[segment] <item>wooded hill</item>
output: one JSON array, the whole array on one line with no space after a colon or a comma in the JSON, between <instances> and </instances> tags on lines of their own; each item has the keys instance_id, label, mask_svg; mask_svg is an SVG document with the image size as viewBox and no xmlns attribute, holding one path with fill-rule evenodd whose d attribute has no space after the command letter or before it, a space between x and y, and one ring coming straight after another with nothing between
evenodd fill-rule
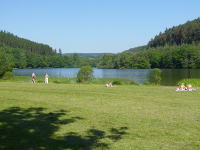
<instances>
[{"instance_id":1,"label":"wooded hill","mask_svg":"<svg viewBox=\"0 0 200 150\"><path fill-rule=\"evenodd\" d=\"M167 30L163 33L158 34L160 35L155 36L155 38L151 40L148 44L149 47L154 47L170 45L174 45L191 44L198 43L200 40L200 18L194 20L193 21L189 21L186 23L185 24L170 28L171 29L165 29Z\"/></svg>"},{"instance_id":2,"label":"wooded hill","mask_svg":"<svg viewBox=\"0 0 200 150\"><path fill-rule=\"evenodd\" d=\"M184 24L168 29L163 33L161 33L153 38L146 46L142 46L130 49L118 54L108 55L104 55L99 62L98 67L103 68L133 68L137 69L154 68L200 68L200 18L190 21L189 21Z\"/></svg>"},{"instance_id":3,"label":"wooded hill","mask_svg":"<svg viewBox=\"0 0 200 150\"><path fill-rule=\"evenodd\" d=\"M11 33L4 31L0 31L0 44L1 48L3 46L7 46L7 47L23 49L36 54L43 55L51 55L55 54L55 51L49 46L44 44L38 43L22 38L19 37L14 35Z\"/></svg>"},{"instance_id":4,"label":"wooded hill","mask_svg":"<svg viewBox=\"0 0 200 150\"><path fill-rule=\"evenodd\" d=\"M75 54L71 56L63 56L61 51L59 48L59 53L56 53L56 50L54 50L49 46L48 45L35 42L16 36L8 32L2 31L0 31L0 76L1 76L7 71L11 71L13 67L14 68L41 68L52 67L56 68L61 67L80 67L84 65L90 65L94 67L96 66L96 59L82 58L79 55Z\"/></svg>"}]
</instances>

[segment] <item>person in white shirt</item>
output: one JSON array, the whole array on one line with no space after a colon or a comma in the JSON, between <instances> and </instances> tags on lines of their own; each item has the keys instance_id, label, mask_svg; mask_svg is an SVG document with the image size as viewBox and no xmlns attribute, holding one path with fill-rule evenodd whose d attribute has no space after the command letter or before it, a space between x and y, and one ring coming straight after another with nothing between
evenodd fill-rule
<instances>
[{"instance_id":1,"label":"person in white shirt","mask_svg":"<svg viewBox=\"0 0 200 150\"><path fill-rule=\"evenodd\" d=\"M32 73L32 83L36 83L36 77L35 73Z\"/></svg>"},{"instance_id":2,"label":"person in white shirt","mask_svg":"<svg viewBox=\"0 0 200 150\"><path fill-rule=\"evenodd\" d=\"M48 74L46 72L45 77L45 84L48 84Z\"/></svg>"}]
</instances>

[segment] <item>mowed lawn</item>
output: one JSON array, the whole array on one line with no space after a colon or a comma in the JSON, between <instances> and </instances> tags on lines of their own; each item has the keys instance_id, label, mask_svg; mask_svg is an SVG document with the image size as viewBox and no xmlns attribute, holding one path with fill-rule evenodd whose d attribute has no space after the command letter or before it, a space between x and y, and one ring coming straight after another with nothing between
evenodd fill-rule
<instances>
[{"instance_id":1,"label":"mowed lawn","mask_svg":"<svg viewBox=\"0 0 200 150\"><path fill-rule=\"evenodd\" d=\"M102 149L123 150L200 150L200 89L192 92L175 92L175 87L153 86L115 86L112 88L107 88L102 85L66 84L48 84L50 85L39 84L7 82L0 82L0 149L15 150L44 150L48 149L53 150L69 149L78 150Z\"/></svg>"}]
</instances>

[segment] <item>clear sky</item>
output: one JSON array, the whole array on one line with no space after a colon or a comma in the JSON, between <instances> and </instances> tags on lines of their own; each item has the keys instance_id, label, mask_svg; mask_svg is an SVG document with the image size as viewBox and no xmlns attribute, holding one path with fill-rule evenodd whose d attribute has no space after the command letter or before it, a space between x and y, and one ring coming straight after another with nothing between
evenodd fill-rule
<instances>
[{"instance_id":1,"label":"clear sky","mask_svg":"<svg viewBox=\"0 0 200 150\"><path fill-rule=\"evenodd\" d=\"M40 43L44 43L49 45L56 49L61 48L63 52L111 52L116 53L127 49L146 44L152 38L161 31L176 25L182 24L189 20L190 20L200 17L200 0L0 0L0 30L5 30L21 37L29 39Z\"/></svg>"}]
</instances>

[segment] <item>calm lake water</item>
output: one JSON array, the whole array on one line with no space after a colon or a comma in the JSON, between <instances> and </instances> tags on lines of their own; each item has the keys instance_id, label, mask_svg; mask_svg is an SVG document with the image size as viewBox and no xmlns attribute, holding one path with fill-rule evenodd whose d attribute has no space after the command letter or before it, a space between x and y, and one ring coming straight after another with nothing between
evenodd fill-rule
<instances>
[{"instance_id":1,"label":"calm lake water","mask_svg":"<svg viewBox=\"0 0 200 150\"><path fill-rule=\"evenodd\" d=\"M152 69L100 69L94 68L94 74L93 74L95 78L124 78L132 80L140 84L142 84L149 81L149 75L152 71ZM200 78L200 69L189 69L191 70L185 69L166 69L162 70L162 85L176 85L177 82L182 79L187 78ZM79 68L50 68L46 69L15 69L14 68L13 73L17 75L27 75L31 76L33 72L37 75L43 75L48 72L49 76L59 77L76 77Z\"/></svg>"}]
</instances>

